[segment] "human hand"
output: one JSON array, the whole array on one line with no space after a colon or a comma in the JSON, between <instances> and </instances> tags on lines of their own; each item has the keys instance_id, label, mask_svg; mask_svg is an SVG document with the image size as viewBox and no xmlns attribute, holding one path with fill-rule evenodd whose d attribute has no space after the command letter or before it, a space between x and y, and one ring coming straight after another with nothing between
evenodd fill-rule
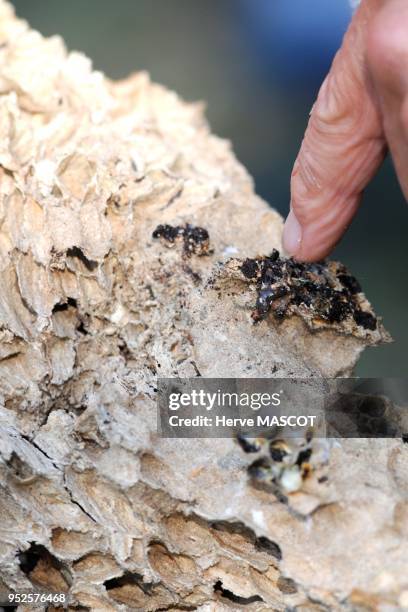
<instances>
[{"instance_id":1,"label":"human hand","mask_svg":"<svg viewBox=\"0 0 408 612\"><path fill-rule=\"evenodd\" d=\"M285 223L283 242L285 250L299 260L312 261L321 259L330 253L345 232L359 206L362 193L382 162L388 147L391 153L402 190L408 200L408 0L362 0L324 82L312 110L308 126L291 176L291 210Z\"/></svg>"}]
</instances>

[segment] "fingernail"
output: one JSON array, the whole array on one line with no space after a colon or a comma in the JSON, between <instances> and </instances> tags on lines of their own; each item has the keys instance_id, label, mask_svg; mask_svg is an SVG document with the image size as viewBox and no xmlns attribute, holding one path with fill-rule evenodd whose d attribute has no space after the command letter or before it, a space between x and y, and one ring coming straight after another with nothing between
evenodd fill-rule
<instances>
[{"instance_id":1,"label":"fingernail","mask_svg":"<svg viewBox=\"0 0 408 612\"><path fill-rule=\"evenodd\" d=\"M283 233L283 246L287 254L293 256L299 251L301 245L302 237L302 229L300 224L292 210L290 210L284 226Z\"/></svg>"}]
</instances>

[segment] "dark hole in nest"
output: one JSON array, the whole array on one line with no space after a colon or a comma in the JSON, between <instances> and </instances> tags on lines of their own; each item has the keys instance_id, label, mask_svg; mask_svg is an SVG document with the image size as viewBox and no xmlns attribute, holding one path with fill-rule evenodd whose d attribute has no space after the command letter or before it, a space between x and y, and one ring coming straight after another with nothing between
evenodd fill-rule
<instances>
[{"instance_id":1,"label":"dark hole in nest","mask_svg":"<svg viewBox=\"0 0 408 612\"><path fill-rule=\"evenodd\" d=\"M264 536L259 536L261 537L256 538L255 545L256 549L260 551L271 555L279 561L282 559L282 553L281 549L277 543L268 539Z\"/></svg>"},{"instance_id":2,"label":"dark hole in nest","mask_svg":"<svg viewBox=\"0 0 408 612\"><path fill-rule=\"evenodd\" d=\"M252 543L257 551L269 554L279 561L282 559L282 553L278 544L264 536L257 537L254 531L243 523L238 521L234 522L222 521L216 521L211 523L211 527L216 530L241 535L247 540Z\"/></svg>"},{"instance_id":3,"label":"dark hole in nest","mask_svg":"<svg viewBox=\"0 0 408 612\"><path fill-rule=\"evenodd\" d=\"M84 335L88 335L89 333L86 329L83 321L80 321L80 322L76 329L77 329L78 332Z\"/></svg>"},{"instance_id":4,"label":"dark hole in nest","mask_svg":"<svg viewBox=\"0 0 408 612\"><path fill-rule=\"evenodd\" d=\"M53 313L68 310L69 307L77 308L77 300L74 298L68 297L66 302L60 302L56 304L55 304L52 310Z\"/></svg>"},{"instance_id":5,"label":"dark hole in nest","mask_svg":"<svg viewBox=\"0 0 408 612\"><path fill-rule=\"evenodd\" d=\"M210 527L218 531L226 532L232 534L238 534L251 542L253 542L255 538L255 534L253 530L240 521L232 522L224 521L220 520L211 522Z\"/></svg>"},{"instance_id":6,"label":"dark hole in nest","mask_svg":"<svg viewBox=\"0 0 408 612\"><path fill-rule=\"evenodd\" d=\"M150 592L152 587L151 583L144 583L142 575L136 573L126 572L122 575L105 581L104 585L107 591L118 588L128 585L137 585L140 589L146 593Z\"/></svg>"},{"instance_id":7,"label":"dark hole in nest","mask_svg":"<svg viewBox=\"0 0 408 612\"><path fill-rule=\"evenodd\" d=\"M51 566L59 571L64 570L64 577L67 573L63 563L48 551L46 547L31 541L30 547L25 551L19 553L18 556L19 564L20 568L25 575L29 576L32 571L33 571L40 560L44 560L48 566Z\"/></svg>"},{"instance_id":8,"label":"dark hole in nest","mask_svg":"<svg viewBox=\"0 0 408 612\"><path fill-rule=\"evenodd\" d=\"M221 579L214 584L214 592L231 601L240 605L249 605L255 602L261 602L264 600L259 595L255 595L248 597L242 597L235 594L231 591L223 587Z\"/></svg>"},{"instance_id":9,"label":"dark hole in nest","mask_svg":"<svg viewBox=\"0 0 408 612\"><path fill-rule=\"evenodd\" d=\"M85 266L90 272L96 269L98 265L98 262L89 259L79 247L75 246L69 248L66 252L67 256L79 259Z\"/></svg>"},{"instance_id":10,"label":"dark hole in nest","mask_svg":"<svg viewBox=\"0 0 408 612\"><path fill-rule=\"evenodd\" d=\"M23 572L23 573L27 575L34 569L41 557L43 557L49 554L47 549L44 546L33 543L32 542L28 550L18 554L20 568Z\"/></svg>"}]
</instances>

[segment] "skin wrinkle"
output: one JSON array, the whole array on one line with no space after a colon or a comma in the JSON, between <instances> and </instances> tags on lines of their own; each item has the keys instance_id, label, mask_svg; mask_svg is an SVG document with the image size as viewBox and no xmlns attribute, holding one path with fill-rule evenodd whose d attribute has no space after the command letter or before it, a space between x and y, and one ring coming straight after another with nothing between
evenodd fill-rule
<instances>
[{"instance_id":1,"label":"skin wrinkle","mask_svg":"<svg viewBox=\"0 0 408 612\"><path fill-rule=\"evenodd\" d=\"M334 207L331 211L331 214L326 217L323 223L318 219L313 223L313 221L308 227L306 231L315 232L318 236L318 247L323 250L326 249L328 244L332 243L335 234L334 227L338 228L347 229L348 224L348 220L350 216L350 208L354 208L354 203L353 198L345 201L343 206L338 212ZM333 225L335 221L337 225Z\"/></svg>"},{"instance_id":2,"label":"skin wrinkle","mask_svg":"<svg viewBox=\"0 0 408 612\"><path fill-rule=\"evenodd\" d=\"M324 252L332 243L337 241L340 236L347 228L358 204L358 200L352 194L346 198L340 198L338 188L334 188L329 197L333 204L328 210L327 214L322 218L319 213L320 203L318 202L310 209L310 213L309 223L306 229L305 239L308 240L308 233L319 237L316 242L316 248L320 251ZM357 176L361 169L358 165L354 164L353 172ZM357 157L361 160L360 165L369 164L366 159Z\"/></svg>"},{"instance_id":3,"label":"skin wrinkle","mask_svg":"<svg viewBox=\"0 0 408 612\"><path fill-rule=\"evenodd\" d=\"M308 126L291 177L292 208L301 227L301 238L296 242L295 257L301 260L312 261L326 256L339 240L348 226L358 207L363 189L376 172L384 157L386 148L380 102L377 98L375 85L371 76L367 60L367 32L373 17L384 3L379 0L367 0L357 11L341 48L334 59L331 71L324 82L312 110Z\"/></svg>"},{"instance_id":4,"label":"skin wrinkle","mask_svg":"<svg viewBox=\"0 0 408 612\"><path fill-rule=\"evenodd\" d=\"M330 188L336 193L340 195L345 190L354 191L357 187L361 188L361 179L358 181L358 173L362 174L365 164L370 165L377 155L382 154L383 139L378 137L373 137L362 142L358 141L351 143L347 156L344 157L344 163L339 181L329 181L325 187L323 195L326 196ZM298 202L300 205L302 194L306 197L313 195L314 199L322 193L322 181L319 181L312 168L313 158L309 159L309 148L305 148L296 165L296 168L293 174L294 178L298 176L301 182L300 189L297 190ZM315 208L313 201L310 202L309 210ZM365 156L361 155L362 149L365 150ZM370 160L367 164L367 158ZM358 164L359 160L361 165Z\"/></svg>"},{"instance_id":5,"label":"skin wrinkle","mask_svg":"<svg viewBox=\"0 0 408 612\"><path fill-rule=\"evenodd\" d=\"M332 138L340 140L344 135L352 133L352 128L360 126L362 120L370 126L374 133L381 133L381 123L379 115L379 108L373 104L373 99L368 97L369 103L368 109L359 103L363 94L360 87L358 96L354 95L346 102L352 88L354 84L346 82L346 76L344 72L343 81L342 83L338 75L331 78L336 82L328 84L329 93L325 95L330 99L327 105L331 105L331 114L328 109L325 111L323 104L320 99L313 117L313 126L325 135L330 134ZM369 110L373 116L368 122L367 117Z\"/></svg>"},{"instance_id":6,"label":"skin wrinkle","mask_svg":"<svg viewBox=\"0 0 408 612\"><path fill-rule=\"evenodd\" d=\"M314 187L317 193L321 191L322 186L317 176L314 172L311 164L308 159L310 155L307 145L306 144L303 153L302 159L297 162L296 170L294 171L293 175L299 174L299 176L304 186L307 186L307 193L309 193Z\"/></svg>"},{"instance_id":7,"label":"skin wrinkle","mask_svg":"<svg viewBox=\"0 0 408 612\"><path fill-rule=\"evenodd\" d=\"M329 240L331 240L333 233L333 223L334 219L338 220L343 227L347 226L346 220L343 220L343 216L347 216L347 207L352 205L352 201L350 198L340 212L340 217L334 214L334 210L332 216L328 216L323 224L318 224L319 230L319 236L321 244L325 244ZM311 224L310 229L313 229L313 224ZM317 222L314 223L317 224Z\"/></svg>"}]
</instances>

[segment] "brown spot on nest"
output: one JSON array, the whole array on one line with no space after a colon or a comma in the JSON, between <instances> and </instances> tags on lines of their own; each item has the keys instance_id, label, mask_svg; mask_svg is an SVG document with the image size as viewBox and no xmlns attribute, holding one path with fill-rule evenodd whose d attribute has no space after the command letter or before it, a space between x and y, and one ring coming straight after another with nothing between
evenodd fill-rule
<instances>
[{"instance_id":1,"label":"brown spot on nest","mask_svg":"<svg viewBox=\"0 0 408 612\"><path fill-rule=\"evenodd\" d=\"M152 236L155 239L160 238L167 246L172 247L178 242L183 243L183 254L189 257L193 254L200 256L209 255L211 252L209 242L209 235L206 229L188 224L181 226L172 226L167 224L165 225L160 225L153 231Z\"/></svg>"}]
</instances>

